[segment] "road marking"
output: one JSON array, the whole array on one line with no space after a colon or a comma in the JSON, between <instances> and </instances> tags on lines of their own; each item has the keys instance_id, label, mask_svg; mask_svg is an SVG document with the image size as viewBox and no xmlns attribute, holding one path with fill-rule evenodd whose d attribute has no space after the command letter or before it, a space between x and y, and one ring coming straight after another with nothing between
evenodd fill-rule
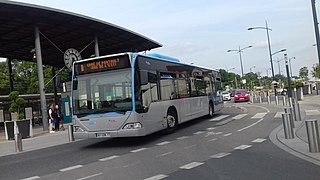
<instances>
[{"instance_id":1,"label":"road marking","mask_svg":"<svg viewBox=\"0 0 320 180\"><path fill-rule=\"evenodd\" d=\"M188 170L194 168L203 164L205 163L199 162L194 162L187 164L178 168L183 169L184 169Z\"/></svg>"},{"instance_id":2,"label":"road marking","mask_svg":"<svg viewBox=\"0 0 320 180\"><path fill-rule=\"evenodd\" d=\"M226 137L232 135L232 133L228 133L224 135L222 135Z\"/></svg>"},{"instance_id":3,"label":"road marking","mask_svg":"<svg viewBox=\"0 0 320 180\"><path fill-rule=\"evenodd\" d=\"M166 153L161 154L155 157L158 157L156 158L166 156L172 154L174 152L168 152Z\"/></svg>"},{"instance_id":4,"label":"road marking","mask_svg":"<svg viewBox=\"0 0 320 180\"><path fill-rule=\"evenodd\" d=\"M210 131L216 129L215 127L210 127L205 130Z\"/></svg>"},{"instance_id":5,"label":"road marking","mask_svg":"<svg viewBox=\"0 0 320 180\"><path fill-rule=\"evenodd\" d=\"M205 133L204 131L199 131L192 134L197 135Z\"/></svg>"},{"instance_id":6,"label":"road marking","mask_svg":"<svg viewBox=\"0 0 320 180\"><path fill-rule=\"evenodd\" d=\"M282 118L282 114L285 112L277 112L274 117L275 118Z\"/></svg>"},{"instance_id":7,"label":"road marking","mask_svg":"<svg viewBox=\"0 0 320 180\"><path fill-rule=\"evenodd\" d=\"M164 145L171 143L172 142L166 141L162 142L155 145L161 146Z\"/></svg>"},{"instance_id":8,"label":"road marking","mask_svg":"<svg viewBox=\"0 0 320 180\"><path fill-rule=\"evenodd\" d=\"M225 118L231 116L229 115L223 115L219 116L215 118L208 120L212 122L213 121L219 121Z\"/></svg>"},{"instance_id":9,"label":"road marking","mask_svg":"<svg viewBox=\"0 0 320 180\"><path fill-rule=\"evenodd\" d=\"M189 138L189 136L183 136L181 137L175 139L181 140Z\"/></svg>"},{"instance_id":10,"label":"road marking","mask_svg":"<svg viewBox=\"0 0 320 180\"><path fill-rule=\"evenodd\" d=\"M121 167L125 168L136 165L141 163L141 161L136 161L138 162L131 163L123 166Z\"/></svg>"},{"instance_id":11,"label":"road marking","mask_svg":"<svg viewBox=\"0 0 320 180\"><path fill-rule=\"evenodd\" d=\"M320 112L317 110L305 110L307 116L318 115L320 115Z\"/></svg>"},{"instance_id":12,"label":"road marking","mask_svg":"<svg viewBox=\"0 0 320 180\"><path fill-rule=\"evenodd\" d=\"M158 174L160 175L153 176L146 179L143 180L160 180L168 177L168 175Z\"/></svg>"},{"instance_id":13,"label":"road marking","mask_svg":"<svg viewBox=\"0 0 320 180\"><path fill-rule=\"evenodd\" d=\"M265 139L259 138L257 139L252 141L252 142L257 143L261 143L267 140Z\"/></svg>"},{"instance_id":14,"label":"road marking","mask_svg":"<svg viewBox=\"0 0 320 180\"><path fill-rule=\"evenodd\" d=\"M98 160L100 161L106 161L114 159L119 157L121 156L115 156L117 155L108 157L104 158Z\"/></svg>"},{"instance_id":15,"label":"road marking","mask_svg":"<svg viewBox=\"0 0 320 180\"><path fill-rule=\"evenodd\" d=\"M252 118L251 116L251 119L260 119L264 117L267 113L259 113L255 114Z\"/></svg>"},{"instance_id":16,"label":"road marking","mask_svg":"<svg viewBox=\"0 0 320 180\"><path fill-rule=\"evenodd\" d=\"M206 142L211 142L217 140L217 138L214 138L209 140Z\"/></svg>"},{"instance_id":17,"label":"road marking","mask_svg":"<svg viewBox=\"0 0 320 180\"><path fill-rule=\"evenodd\" d=\"M248 115L249 114L240 114L231 118L232 119L238 120Z\"/></svg>"},{"instance_id":18,"label":"road marking","mask_svg":"<svg viewBox=\"0 0 320 180\"><path fill-rule=\"evenodd\" d=\"M253 126L261 122L262 121L264 120L262 119L260 119L260 120L250 125L236 131L240 132Z\"/></svg>"},{"instance_id":19,"label":"road marking","mask_svg":"<svg viewBox=\"0 0 320 180\"><path fill-rule=\"evenodd\" d=\"M240 146L233 148L239 150L244 150L251 147L253 145L240 145Z\"/></svg>"},{"instance_id":20,"label":"road marking","mask_svg":"<svg viewBox=\"0 0 320 180\"><path fill-rule=\"evenodd\" d=\"M74 166L73 166L61 169L58 171L63 172L68 171L76 169L83 167L83 165L76 165Z\"/></svg>"},{"instance_id":21,"label":"road marking","mask_svg":"<svg viewBox=\"0 0 320 180\"><path fill-rule=\"evenodd\" d=\"M216 159L224 157L229 155L232 153L220 153L210 156L212 158L216 158Z\"/></svg>"},{"instance_id":22,"label":"road marking","mask_svg":"<svg viewBox=\"0 0 320 180\"><path fill-rule=\"evenodd\" d=\"M189 149L196 146L197 145L192 145L184 147L184 149Z\"/></svg>"},{"instance_id":23,"label":"road marking","mask_svg":"<svg viewBox=\"0 0 320 180\"><path fill-rule=\"evenodd\" d=\"M102 175L104 173L99 173L95 174L88 176L78 179L76 180L83 180L92 178L98 176Z\"/></svg>"},{"instance_id":24,"label":"road marking","mask_svg":"<svg viewBox=\"0 0 320 180\"><path fill-rule=\"evenodd\" d=\"M146 150L148 148L141 148L139 149L138 149L130 151L130 152L134 153Z\"/></svg>"},{"instance_id":25,"label":"road marking","mask_svg":"<svg viewBox=\"0 0 320 180\"><path fill-rule=\"evenodd\" d=\"M34 176L32 177L27 178L23 179L20 180L31 180L40 179L40 177L38 176Z\"/></svg>"}]
</instances>

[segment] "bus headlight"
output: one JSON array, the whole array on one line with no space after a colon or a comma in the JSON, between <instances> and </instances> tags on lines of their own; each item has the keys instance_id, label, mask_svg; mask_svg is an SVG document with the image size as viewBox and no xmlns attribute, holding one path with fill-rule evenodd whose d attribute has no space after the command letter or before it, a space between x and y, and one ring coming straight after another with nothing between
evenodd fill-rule
<instances>
[{"instance_id":1,"label":"bus headlight","mask_svg":"<svg viewBox=\"0 0 320 180\"><path fill-rule=\"evenodd\" d=\"M85 132L82 128L78 126L74 126L74 132Z\"/></svg>"},{"instance_id":2,"label":"bus headlight","mask_svg":"<svg viewBox=\"0 0 320 180\"><path fill-rule=\"evenodd\" d=\"M135 129L142 128L142 124L138 122L134 122L136 123L129 123L124 126L123 129Z\"/></svg>"}]
</instances>

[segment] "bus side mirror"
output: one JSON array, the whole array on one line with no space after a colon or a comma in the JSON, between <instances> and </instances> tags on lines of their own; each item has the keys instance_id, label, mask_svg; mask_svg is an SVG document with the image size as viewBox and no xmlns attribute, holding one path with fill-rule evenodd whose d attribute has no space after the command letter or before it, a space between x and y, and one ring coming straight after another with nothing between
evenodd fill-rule
<instances>
[{"instance_id":1,"label":"bus side mirror","mask_svg":"<svg viewBox=\"0 0 320 180\"><path fill-rule=\"evenodd\" d=\"M78 80L74 80L73 83L73 87L72 88L73 90L77 90L78 86Z\"/></svg>"}]
</instances>

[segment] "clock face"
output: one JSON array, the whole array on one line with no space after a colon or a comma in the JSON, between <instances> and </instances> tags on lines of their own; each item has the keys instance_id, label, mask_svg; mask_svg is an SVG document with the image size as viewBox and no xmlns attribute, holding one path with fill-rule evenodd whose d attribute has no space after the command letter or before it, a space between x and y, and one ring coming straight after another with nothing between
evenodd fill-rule
<instances>
[{"instance_id":1,"label":"clock face","mask_svg":"<svg viewBox=\"0 0 320 180\"><path fill-rule=\"evenodd\" d=\"M81 56L79 52L75 49L71 48L67 50L66 51L64 54L64 61L67 68L71 69L72 65L73 62L76 61L81 60Z\"/></svg>"}]
</instances>

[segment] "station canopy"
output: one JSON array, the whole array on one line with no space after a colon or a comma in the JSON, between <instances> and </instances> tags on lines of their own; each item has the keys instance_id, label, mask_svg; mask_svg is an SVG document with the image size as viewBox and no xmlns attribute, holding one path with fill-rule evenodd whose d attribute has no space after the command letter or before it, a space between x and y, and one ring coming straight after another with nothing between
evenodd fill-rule
<instances>
[{"instance_id":1,"label":"station canopy","mask_svg":"<svg viewBox=\"0 0 320 180\"><path fill-rule=\"evenodd\" d=\"M0 0L0 57L12 59L17 59L27 61L33 61L33 51L35 47L35 27L38 27L40 32L42 59L44 65L48 65L56 67L63 67L64 63L63 54L67 49L72 48L81 51L82 59L90 57L95 54L94 47L95 46L94 39L97 38L99 43L99 55L113 54L123 52L140 52L163 46L161 44L137 33L110 23L89 17L56 9L35 5L17 2Z\"/></svg>"}]
</instances>

